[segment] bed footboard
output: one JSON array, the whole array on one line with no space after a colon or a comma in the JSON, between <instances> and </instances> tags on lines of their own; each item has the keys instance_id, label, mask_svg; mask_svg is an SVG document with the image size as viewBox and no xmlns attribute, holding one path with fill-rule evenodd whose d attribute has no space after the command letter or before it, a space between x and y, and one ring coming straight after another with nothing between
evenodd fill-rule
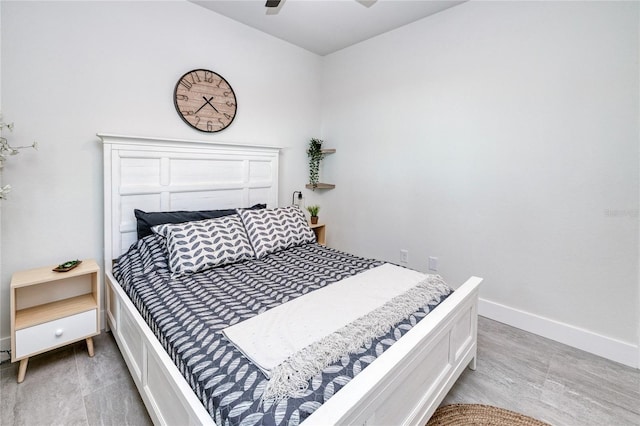
<instances>
[{"instance_id":1,"label":"bed footboard","mask_svg":"<svg viewBox=\"0 0 640 426\"><path fill-rule=\"evenodd\" d=\"M477 303L480 278L472 277L350 382L339 392L325 403L303 423L310 425L349 424L363 425L390 424L424 425L444 398L466 366L474 368L477 348ZM215 423L173 363L126 294L109 272L105 278L107 321L153 422L157 425L214 425Z\"/></svg>"},{"instance_id":2,"label":"bed footboard","mask_svg":"<svg viewBox=\"0 0 640 426\"><path fill-rule=\"evenodd\" d=\"M305 421L305 425L345 424L354 425L398 424L409 425L425 425L467 365L474 369L477 350L477 311L478 291L482 278L472 277L457 290L350 382L335 396L326 402Z\"/></svg>"}]
</instances>

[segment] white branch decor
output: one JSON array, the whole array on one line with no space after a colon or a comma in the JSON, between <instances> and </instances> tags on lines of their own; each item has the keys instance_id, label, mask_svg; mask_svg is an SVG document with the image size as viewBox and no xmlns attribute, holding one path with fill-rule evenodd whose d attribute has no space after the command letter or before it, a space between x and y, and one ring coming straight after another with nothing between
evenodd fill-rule
<instances>
[{"instance_id":1,"label":"white branch decor","mask_svg":"<svg viewBox=\"0 0 640 426\"><path fill-rule=\"evenodd\" d=\"M13 131L14 123L5 123L2 119L1 113L0 115L0 170L3 168L4 164L8 157L14 155L18 154L21 149L29 148L33 148L37 150L37 142L34 141L32 145L24 146L20 146L14 147L9 144L7 138L2 136L2 131L6 127L9 131ZM0 188L0 199L6 199L8 193L11 189L11 185L6 185L1 187Z\"/></svg>"},{"instance_id":2,"label":"white branch decor","mask_svg":"<svg viewBox=\"0 0 640 426\"><path fill-rule=\"evenodd\" d=\"M10 185L6 185L2 187L0 187L0 200L5 199L7 198L7 194L11 191L11 187Z\"/></svg>"}]
</instances>

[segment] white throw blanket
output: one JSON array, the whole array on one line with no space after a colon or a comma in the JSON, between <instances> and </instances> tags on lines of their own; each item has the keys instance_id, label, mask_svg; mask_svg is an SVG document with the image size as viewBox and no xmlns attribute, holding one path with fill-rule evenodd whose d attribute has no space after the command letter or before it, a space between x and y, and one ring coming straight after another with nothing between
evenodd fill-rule
<instances>
[{"instance_id":1,"label":"white throw blanket","mask_svg":"<svg viewBox=\"0 0 640 426\"><path fill-rule=\"evenodd\" d=\"M223 330L226 337L270 379L262 399L281 399L293 396L306 388L309 379L342 356L356 351L367 342L388 332L391 327L434 299L438 299L448 288L441 278L389 264L385 264L345 279L312 292Z\"/></svg>"}]
</instances>

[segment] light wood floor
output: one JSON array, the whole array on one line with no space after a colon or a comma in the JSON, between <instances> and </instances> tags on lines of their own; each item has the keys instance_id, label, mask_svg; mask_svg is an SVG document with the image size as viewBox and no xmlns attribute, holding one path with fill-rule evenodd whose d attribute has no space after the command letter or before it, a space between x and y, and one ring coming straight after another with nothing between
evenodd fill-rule
<instances>
[{"instance_id":1,"label":"light wood floor","mask_svg":"<svg viewBox=\"0 0 640 426\"><path fill-rule=\"evenodd\" d=\"M466 370L445 399L444 404L459 403L479 403L497 406L525 414L554 425L583 426L640 426L640 371L497 322L479 317L477 371Z\"/></svg>"},{"instance_id":2,"label":"light wood floor","mask_svg":"<svg viewBox=\"0 0 640 426\"><path fill-rule=\"evenodd\" d=\"M532 416L555 425L640 426L640 370L633 369L484 318L479 318L479 354L476 372L467 370L448 395L444 403L480 403L498 406ZM17 364L5 364L0 367L0 425L149 425L150 421L111 334L103 333L95 338L95 358L88 358L85 344L80 343L30 359L25 381L21 385L16 384Z\"/></svg>"}]
</instances>

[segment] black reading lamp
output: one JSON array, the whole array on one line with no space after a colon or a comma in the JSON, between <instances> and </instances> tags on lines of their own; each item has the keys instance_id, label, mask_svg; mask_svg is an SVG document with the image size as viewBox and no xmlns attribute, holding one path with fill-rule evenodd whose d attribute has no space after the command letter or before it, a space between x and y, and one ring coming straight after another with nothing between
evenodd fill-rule
<instances>
[{"instance_id":1,"label":"black reading lamp","mask_svg":"<svg viewBox=\"0 0 640 426\"><path fill-rule=\"evenodd\" d=\"M292 205L295 205L295 200L296 194L298 194L297 196L298 200L300 200L302 199L302 195L301 191L294 191L292 195Z\"/></svg>"}]
</instances>

